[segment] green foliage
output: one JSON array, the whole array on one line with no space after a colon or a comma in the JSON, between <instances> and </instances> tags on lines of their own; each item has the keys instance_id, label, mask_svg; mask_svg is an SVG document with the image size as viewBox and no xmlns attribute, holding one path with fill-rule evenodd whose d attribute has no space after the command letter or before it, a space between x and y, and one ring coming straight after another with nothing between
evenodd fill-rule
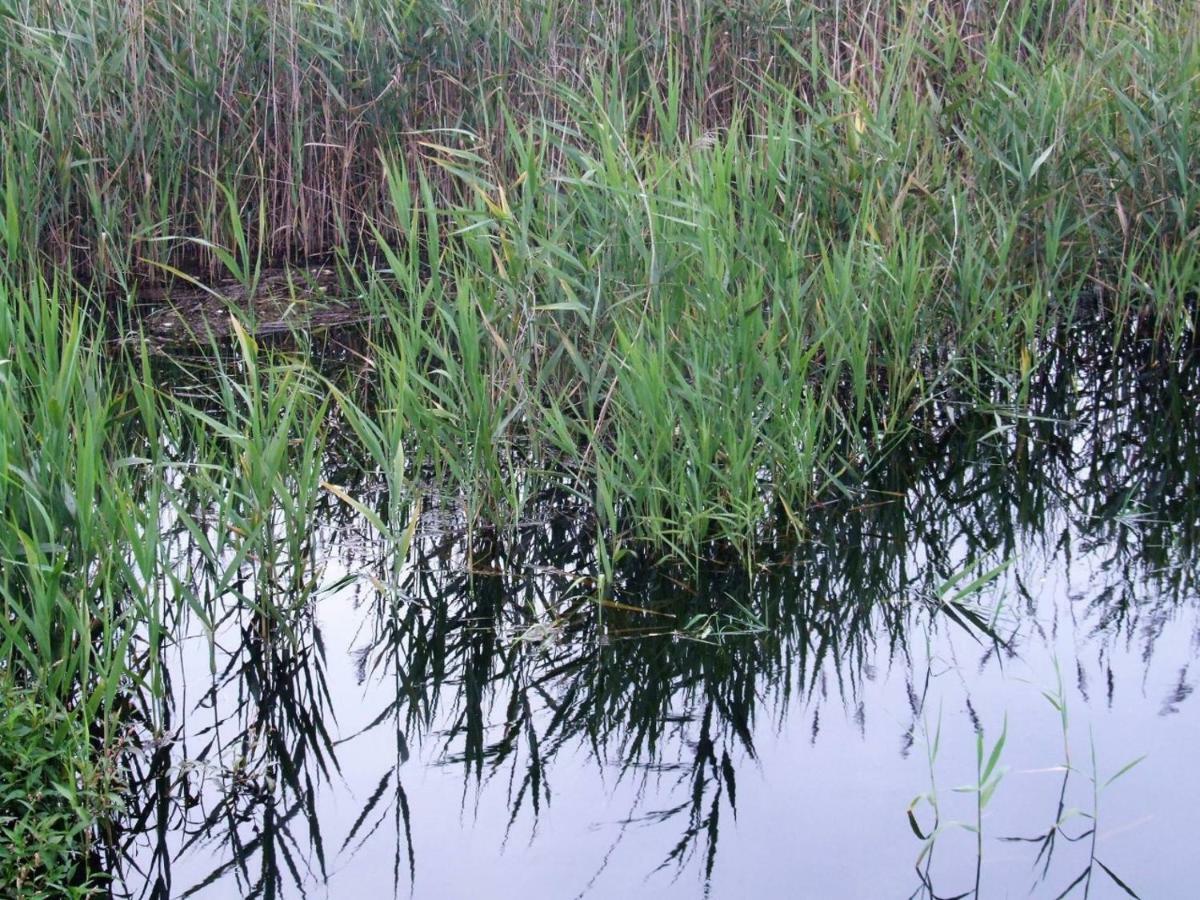
<instances>
[{"instance_id":1,"label":"green foliage","mask_svg":"<svg viewBox=\"0 0 1200 900\"><path fill-rule=\"evenodd\" d=\"M817 3L617 0L582 4L551 0L432 2L131 3L116 0L26 0L0 7L0 95L4 238L8 247L36 248L49 259L118 286L184 263L251 276L261 263L359 247L406 233L410 210L394 208L387 158L403 157L415 189L421 173L439 200L462 200L460 177L482 158L510 181L525 173L535 198L542 184L565 186L554 166L599 120L610 133L592 178L599 184L626 182L648 141L665 148L734 146L717 137L729 129L751 139L785 139L803 159L806 178L781 187L780 201L802 192L801 212L849 231L854 219L901 219L931 201L948 225L950 188L967 190L970 202L1055 216L1062 203L1080 208L1063 223L1094 250L1120 232L1124 242L1168 232L1181 240L1196 227L1194 80L1198 53L1191 4L1129 0L1083 10L1062 0ZM643 171L638 194L626 194L627 228L644 229L661 278L677 268L647 216L670 214L643 193L656 191L654 174ZM431 162L430 145L446 146L462 135L478 136L469 154ZM873 222L876 240L891 243L890 223ZM958 208L960 226L987 209ZM580 96L597 101L581 121ZM735 181L721 190L736 199L743 185ZM516 219L527 225L532 208L525 202Z\"/></svg>"},{"instance_id":2,"label":"green foliage","mask_svg":"<svg viewBox=\"0 0 1200 900\"><path fill-rule=\"evenodd\" d=\"M27 898L83 897L92 895L99 887L88 880L86 855L96 817L109 809L114 801L108 791L106 769L93 763L89 736L85 727L74 717L42 699L35 692L14 687L7 678L0 678L0 821L0 881L12 895Z\"/></svg>"},{"instance_id":3,"label":"green foliage","mask_svg":"<svg viewBox=\"0 0 1200 900\"><path fill-rule=\"evenodd\" d=\"M222 297L212 278L231 278L252 296L268 267L332 249L352 301L372 320L369 385L333 383L338 417L400 495L424 480L456 488L472 525L514 525L539 490L565 490L591 501L612 549L647 541L661 554L687 559L724 544L750 562L764 534L804 537L804 509L826 494L848 490L913 432L943 430L947 410L1020 408L1054 331L1072 317L1084 289L1116 325L1114 344L1150 334L1171 354L1194 330L1200 129L1194 102L1200 47L1186 4L1125 2L1090 11L1059 3L837 4L492 3L155 5L66 2L12 4L5 13L4 240L16 295L47 270L117 288L121 308L138 280L180 276ZM223 371L218 404L232 415L233 387L248 371ZM388 499L401 532L408 496ZM253 303L231 311L254 333ZM182 411L166 403L167 428Z\"/></svg>"},{"instance_id":4,"label":"green foliage","mask_svg":"<svg viewBox=\"0 0 1200 900\"><path fill-rule=\"evenodd\" d=\"M112 386L102 368L98 342L85 336L90 324L80 304L70 304L56 288L37 282L23 288L0 283L0 347L6 350L0 369L0 833L0 883L19 887L21 897L81 896L93 882L86 854L97 817L111 802L105 789L114 772L109 753L117 743L120 725L116 710L124 693L142 676L126 656L135 628L154 622L148 608L154 591L145 580L146 545L154 539L146 511L132 500L128 462L113 454L121 429Z\"/></svg>"}]
</instances>

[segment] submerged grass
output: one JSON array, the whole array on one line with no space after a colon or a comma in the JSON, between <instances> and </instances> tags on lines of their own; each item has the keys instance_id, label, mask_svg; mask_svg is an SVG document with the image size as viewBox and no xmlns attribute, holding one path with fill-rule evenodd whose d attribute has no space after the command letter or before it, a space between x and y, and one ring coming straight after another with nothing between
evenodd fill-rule
<instances>
[{"instance_id":1,"label":"submerged grass","mask_svg":"<svg viewBox=\"0 0 1200 900\"><path fill-rule=\"evenodd\" d=\"M288 624L320 587L307 526L324 501L360 508L403 556L416 510L440 501L483 540L508 532L550 495L596 533L601 594L624 555L755 563L779 544L804 539L813 504L848 493L914 435L945 435L966 412L990 411L1001 429L1018 420L1048 350L1076 322L1105 319L1115 360L1122 346L1144 341L1152 367L1173 364L1192 343L1200 281L1200 19L1192 2L774 2L378 2L161 4L112 0L0 1L0 630L0 663L15 692L85 728L97 749L119 743L125 692L161 688L157 657L181 608L206 616L212 601L182 579L157 517L164 500L202 551L203 582L240 596L265 640L287 642ZM271 269L329 263L370 324L333 373L301 334L289 351L259 345L255 310L234 308L234 354L213 345L206 381L191 392L162 390L144 344L108 341L138 327L138 291L151 283L236 281L250 298ZM321 471L322 447L333 438L356 447L360 466L385 474L386 494L354 497L347 473Z\"/></svg>"}]
</instances>

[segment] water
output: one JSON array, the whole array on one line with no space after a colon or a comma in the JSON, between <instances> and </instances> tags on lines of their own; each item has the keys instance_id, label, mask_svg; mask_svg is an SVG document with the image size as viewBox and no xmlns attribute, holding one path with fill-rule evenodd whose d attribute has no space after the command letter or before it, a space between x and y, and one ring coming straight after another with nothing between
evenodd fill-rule
<instances>
[{"instance_id":1,"label":"water","mask_svg":"<svg viewBox=\"0 0 1200 900\"><path fill-rule=\"evenodd\" d=\"M798 548L763 537L763 562L750 573L709 560L696 572L627 558L619 564L610 607L595 605L595 534L582 511L549 499L511 539L465 534L453 503L426 499L408 555L391 560L368 524L330 494L307 538L313 589L285 619L258 614L237 596L247 584L219 584L193 536L165 511L179 579L204 586L205 611L182 611L163 661L164 695L136 710L140 746L130 752L130 816L115 826L110 852L118 896L540 897L919 897L986 896L1127 896L1117 879L1140 897L1192 897L1197 876L1200 716L1194 692L1200 636L1197 378L1192 370L1170 371L1137 357L1110 367L1070 358L1051 367L1036 389L1035 416L1000 413L915 445L864 479L858 497L810 513L811 540ZM978 778L1003 735L981 813ZM368 479L354 482L352 494L367 502L383 489ZM326 478L347 484L347 467L332 456Z\"/></svg>"}]
</instances>

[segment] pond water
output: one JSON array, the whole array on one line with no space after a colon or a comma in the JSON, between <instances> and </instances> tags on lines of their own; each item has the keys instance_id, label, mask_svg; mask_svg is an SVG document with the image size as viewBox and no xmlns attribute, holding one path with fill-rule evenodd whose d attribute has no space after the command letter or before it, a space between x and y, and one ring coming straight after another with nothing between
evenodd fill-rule
<instances>
[{"instance_id":1,"label":"pond water","mask_svg":"<svg viewBox=\"0 0 1200 900\"><path fill-rule=\"evenodd\" d=\"M1192 897L1200 871L1197 678L1200 674L1200 502L1196 372L1136 358L1098 366L1072 358L1047 368L1032 412L973 418L948 437L921 439L863 478L855 498L810 511L811 540L795 547L764 537L763 562L750 572L710 559L696 571L626 558L617 565L611 605L596 605L594 530L579 511L550 500L512 536L466 535L452 504L426 502L405 557L394 560L354 509L327 495L306 541L318 588L283 623L247 606L228 583L207 591L206 610L181 611L162 665L163 696L142 701L140 739L130 753L130 813L115 829L111 854L116 896L656 898L1054 896ZM202 583L207 571L192 534L163 512L179 579ZM333 448L326 479L347 481ZM366 479L353 487L359 499L384 490Z\"/></svg>"}]
</instances>

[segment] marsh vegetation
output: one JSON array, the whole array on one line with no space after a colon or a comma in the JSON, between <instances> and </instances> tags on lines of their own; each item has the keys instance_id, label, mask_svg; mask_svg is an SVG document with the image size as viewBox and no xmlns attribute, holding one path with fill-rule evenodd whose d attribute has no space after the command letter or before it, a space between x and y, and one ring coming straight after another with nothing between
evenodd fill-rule
<instances>
[{"instance_id":1,"label":"marsh vegetation","mask_svg":"<svg viewBox=\"0 0 1200 900\"><path fill-rule=\"evenodd\" d=\"M927 758L926 784L870 758L905 794L870 847L903 847L907 864L868 886L832 869L811 882L813 894L982 892L1009 756L1063 776L1050 821L1008 821L1035 849L1039 889L1145 891L1165 870L1098 847L1101 803L1148 765L1166 765L1197 733L1186 703L1195 650L1196 376L1192 367L1200 295L1200 17L1193 2L0 2L0 875L26 896L176 896L185 890L289 895L340 876L448 897L468 888L421 875L421 818L471 813L488 842L476 866L517 842L535 846L556 770L608 783L595 803L627 804L606 815L571 892L662 869L684 897L765 873L760 889L794 892L800 872L754 859L751 844L723 852L756 763L767 784L796 785L758 755L833 744L818 777L844 788L837 751L867 743L869 701L901 719L901 759ZM970 755L973 808L952 813L938 773L958 749ZM674 837L654 859L612 856L635 826ZM1128 747L1113 723L1139 721L1166 759L1125 769L1149 748ZM416 802L412 770L454 768L456 784ZM1187 814L1164 799L1153 845L1187 832ZM757 828L792 833L794 810L761 812ZM827 796L828 832L853 840ZM1019 705L1008 669L1037 686Z\"/></svg>"}]
</instances>

